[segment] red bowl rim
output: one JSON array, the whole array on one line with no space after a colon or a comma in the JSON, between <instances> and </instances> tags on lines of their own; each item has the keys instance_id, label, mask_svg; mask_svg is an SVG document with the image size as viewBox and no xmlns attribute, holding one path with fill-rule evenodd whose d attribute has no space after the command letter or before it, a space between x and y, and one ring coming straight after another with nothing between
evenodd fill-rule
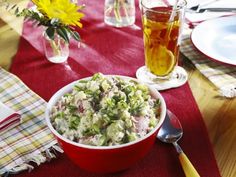
<instances>
[{"instance_id":1,"label":"red bowl rim","mask_svg":"<svg viewBox=\"0 0 236 177\"><path fill-rule=\"evenodd\" d=\"M161 113L159 121L155 128L152 129L149 133L144 136L143 137L131 142L123 144L118 145L106 146L95 146L87 145L75 142L68 139L59 134L53 127L50 120L50 113L52 106L56 103L59 98L66 93L67 93L72 90L73 86L80 80L86 80L92 78L90 77L85 77L87 78L80 79L69 84L65 86L56 92L50 99L47 105L45 113L46 124L54 135L61 140L62 140L67 143L75 146L84 148L89 149L103 150L108 149L116 149L133 145L142 141L153 135L161 126L164 121L166 114L166 105L164 99L161 95L156 89L151 86L146 84L149 88L154 97L159 98L161 102ZM104 75L107 77L120 77L123 79L133 80L140 83L143 83L138 80L134 78L126 76L116 75Z\"/></svg>"}]
</instances>

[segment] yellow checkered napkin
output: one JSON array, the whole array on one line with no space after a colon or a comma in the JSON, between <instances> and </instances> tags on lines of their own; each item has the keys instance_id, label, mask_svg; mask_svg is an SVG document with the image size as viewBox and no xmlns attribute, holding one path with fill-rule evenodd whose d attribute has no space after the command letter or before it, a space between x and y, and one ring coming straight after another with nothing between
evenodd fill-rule
<instances>
[{"instance_id":1,"label":"yellow checkered napkin","mask_svg":"<svg viewBox=\"0 0 236 177\"><path fill-rule=\"evenodd\" d=\"M233 67L214 62L210 60L205 56L199 52L197 50L193 45L191 41L190 40L190 34L188 29L187 33L185 30L186 33L184 38L182 41L181 46L181 51L188 59L192 61L192 62L199 71L206 77L218 88L221 95L230 98L236 97L236 67Z\"/></svg>"},{"instance_id":2,"label":"yellow checkered napkin","mask_svg":"<svg viewBox=\"0 0 236 177\"><path fill-rule=\"evenodd\" d=\"M21 124L1 134L0 139L0 176L4 174L11 173L16 173L20 171L28 169L29 170L33 169L33 166L29 165L28 162L32 161L38 164L42 163L56 156L51 152L55 150L62 151L56 144L57 143L50 131L47 127L44 118L44 113L46 105L45 101L32 91L18 78L14 75L0 68L0 102L2 102L22 115L22 120Z\"/></svg>"}]
</instances>

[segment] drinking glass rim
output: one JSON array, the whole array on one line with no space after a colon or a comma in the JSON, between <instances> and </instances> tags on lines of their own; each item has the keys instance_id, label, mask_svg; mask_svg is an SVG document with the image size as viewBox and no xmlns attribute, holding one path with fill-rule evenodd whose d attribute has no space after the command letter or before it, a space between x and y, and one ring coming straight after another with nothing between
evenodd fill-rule
<instances>
[{"instance_id":1,"label":"drinking glass rim","mask_svg":"<svg viewBox=\"0 0 236 177\"><path fill-rule=\"evenodd\" d=\"M141 3L140 3L142 7L143 7L148 10L156 13L172 13L170 12L174 9L171 9L171 11L162 10L158 11L152 9L153 7L152 8L146 7L143 3L144 0L141 0ZM181 10L182 9L186 7L187 3L187 1L185 0L180 0L182 1L179 6L175 9L176 12Z\"/></svg>"}]
</instances>

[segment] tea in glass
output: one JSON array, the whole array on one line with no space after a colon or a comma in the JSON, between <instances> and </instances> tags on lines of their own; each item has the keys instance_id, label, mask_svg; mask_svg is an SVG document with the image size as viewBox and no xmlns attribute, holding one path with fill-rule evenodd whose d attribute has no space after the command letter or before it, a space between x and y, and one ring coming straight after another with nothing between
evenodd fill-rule
<instances>
[{"instance_id":1,"label":"tea in glass","mask_svg":"<svg viewBox=\"0 0 236 177\"><path fill-rule=\"evenodd\" d=\"M182 27L184 10L183 9L186 4L185 1L178 1L179 3L176 9L173 12L173 7L167 5L164 1L160 0L141 0L143 30L144 46L145 60L145 64L148 70L153 74L159 77L164 77L169 75L174 69L178 62L181 30Z\"/></svg>"}]
</instances>

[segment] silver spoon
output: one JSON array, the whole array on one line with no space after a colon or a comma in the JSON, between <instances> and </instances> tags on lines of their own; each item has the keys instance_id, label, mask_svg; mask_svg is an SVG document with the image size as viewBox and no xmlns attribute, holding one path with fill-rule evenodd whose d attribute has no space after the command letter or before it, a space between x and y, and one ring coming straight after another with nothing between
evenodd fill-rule
<instances>
[{"instance_id":1,"label":"silver spoon","mask_svg":"<svg viewBox=\"0 0 236 177\"><path fill-rule=\"evenodd\" d=\"M171 111L167 110L166 118L165 119L161 128L158 133L157 138L163 142L168 143L172 143L176 149L176 150L179 154L179 159L183 169L186 177L200 177L200 176L187 157L181 148L177 143L177 141L181 138L183 134L183 130L181 125L178 119Z\"/></svg>"}]
</instances>

